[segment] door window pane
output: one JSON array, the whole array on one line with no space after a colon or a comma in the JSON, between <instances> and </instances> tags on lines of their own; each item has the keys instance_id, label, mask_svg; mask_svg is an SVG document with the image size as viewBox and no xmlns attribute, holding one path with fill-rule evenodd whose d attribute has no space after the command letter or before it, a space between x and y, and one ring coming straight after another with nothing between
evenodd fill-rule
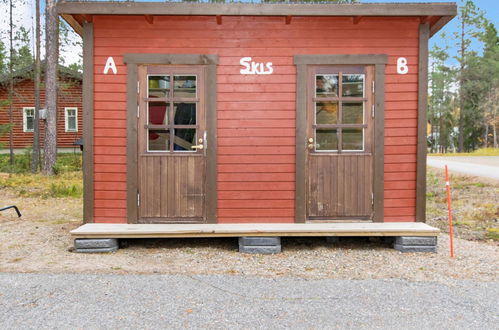
<instances>
[{"instance_id":1,"label":"door window pane","mask_svg":"<svg viewBox=\"0 0 499 330\"><path fill-rule=\"evenodd\" d=\"M342 79L342 96L349 97L364 97L364 74L343 74Z\"/></svg>"},{"instance_id":2,"label":"door window pane","mask_svg":"<svg viewBox=\"0 0 499 330\"><path fill-rule=\"evenodd\" d=\"M149 102L148 105L148 123L151 125L168 125L168 114L169 104L165 102Z\"/></svg>"},{"instance_id":3,"label":"door window pane","mask_svg":"<svg viewBox=\"0 0 499 330\"><path fill-rule=\"evenodd\" d=\"M316 102L316 124L334 124L338 123L338 102Z\"/></svg>"},{"instance_id":4,"label":"door window pane","mask_svg":"<svg viewBox=\"0 0 499 330\"><path fill-rule=\"evenodd\" d=\"M154 130L150 129L149 131L148 129L148 151L169 151L170 145L170 137L169 130Z\"/></svg>"},{"instance_id":5,"label":"door window pane","mask_svg":"<svg viewBox=\"0 0 499 330\"><path fill-rule=\"evenodd\" d=\"M327 74L325 75L316 75L316 97L320 98L329 97L338 97L338 74Z\"/></svg>"},{"instance_id":6,"label":"door window pane","mask_svg":"<svg viewBox=\"0 0 499 330\"><path fill-rule=\"evenodd\" d=\"M167 98L169 94L170 86L170 77L168 76L148 76L148 97L151 98Z\"/></svg>"},{"instance_id":7,"label":"door window pane","mask_svg":"<svg viewBox=\"0 0 499 330\"><path fill-rule=\"evenodd\" d=\"M196 103L174 103L174 125L196 125Z\"/></svg>"},{"instance_id":8,"label":"door window pane","mask_svg":"<svg viewBox=\"0 0 499 330\"><path fill-rule=\"evenodd\" d=\"M343 128L342 131L342 150L363 150L363 129L361 128Z\"/></svg>"},{"instance_id":9,"label":"door window pane","mask_svg":"<svg viewBox=\"0 0 499 330\"><path fill-rule=\"evenodd\" d=\"M174 78L174 98L196 98L196 75L191 75L187 76L176 75Z\"/></svg>"},{"instance_id":10,"label":"door window pane","mask_svg":"<svg viewBox=\"0 0 499 330\"><path fill-rule=\"evenodd\" d=\"M190 129L175 129L175 131L174 150L181 151L194 151L196 150L192 148L196 143L196 129L192 128L193 129L189 128Z\"/></svg>"},{"instance_id":11,"label":"door window pane","mask_svg":"<svg viewBox=\"0 0 499 330\"><path fill-rule=\"evenodd\" d=\"M335 129L323 130L319 130L319 128L316 132L316 150L338 150L338 145L337 130Z\"/></svg>"},{"instance_id":12,"label":"door window pane","mask_svg":"<svg viewBox=\"0 0 499 330\"><path fill-rule=\"evenodd\" d=\"M345 124L363 124L363 102L358 102L354 103L342 103L342 123Z\"/></svg>"}]
</instances>

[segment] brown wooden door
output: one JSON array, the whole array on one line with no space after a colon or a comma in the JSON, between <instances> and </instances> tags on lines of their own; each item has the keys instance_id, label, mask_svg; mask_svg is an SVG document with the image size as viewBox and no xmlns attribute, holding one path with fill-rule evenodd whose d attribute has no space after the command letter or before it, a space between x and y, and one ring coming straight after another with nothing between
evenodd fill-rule
<instances>
[{"instance_id":1,"label":"brown wooden door","mask_svg":"<svg viewBox=\"0 0 499 330\"><path fill-rule=\"evenodd\" d=\"M204 102L205 68L201 66L140 66L138 74L139 81L138 138L138 223L203 223L206 218L205 196L206 186L206 153L205 106Z\"/></svg>"},{"instance_id":2,"label":"brown wooden door","mask_svg":"<svg viewBox=\"0 0 499 330\"><path fill-rule=\"evenodd\" d=\"M307 139L306 166L307 220L371 220L373 215L373 140L374 124L372 107L373 97L373 68L369 66L310 66L308 70L307 109Z\"/></svg>"}]
</instances>

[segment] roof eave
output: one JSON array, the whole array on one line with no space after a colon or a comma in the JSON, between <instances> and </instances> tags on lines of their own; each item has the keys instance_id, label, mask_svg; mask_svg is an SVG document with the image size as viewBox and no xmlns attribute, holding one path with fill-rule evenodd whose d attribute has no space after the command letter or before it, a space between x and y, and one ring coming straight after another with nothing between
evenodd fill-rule
<instances>
[{"instance_id":1,"label":"roof eave","mask_svg":"<svg viewBox=\"0 0 499 330\"><path fill-rule=\"evenodd\" d=\"M213 16L217 15L228 16L337 16L381 16L385 17L396 16L417 16L422 17L426 16L441 17L438 21L431 26L431 36L439 30L457 14L457 3L365 3L343 4L279 4L229 3L203 3L149 2L109 2L85 1L81 2L69 1L60 1L57 5L57 11L81 36L82 26L72 15L143 15L166 16L184 15L193 16Z\"/></svg>"}]
</instances>

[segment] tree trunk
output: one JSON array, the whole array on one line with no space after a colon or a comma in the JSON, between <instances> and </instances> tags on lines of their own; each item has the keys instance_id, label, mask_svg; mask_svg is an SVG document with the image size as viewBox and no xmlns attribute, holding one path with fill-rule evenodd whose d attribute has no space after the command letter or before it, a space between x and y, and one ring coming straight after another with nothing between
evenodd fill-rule
<instances>
[{"instance_id":1,"label":"tree trunk","mask_svg":"<svg viewBox=\"0 0 499 330\"><path fill-rule=\"evenodd\" d=\"M494 143L493 141L494 148L498 148L497 132L495 122L493 125L493 135Z\"/></svg>"},{"instance_id":2,"label":"tree trunk","mask_svg":"<svg viewBox=\"0 0 499 330\"><path fill-rule=\"evenodd\" d=\"M489 130L489 126L486 122L485 126L485 130L484 143L484 148L487 148L488 146L488 138Z\"/></svg>"},{"instance_id":3,"label":"tree trunk","mask_svg":"<svg viewBox=\"0 0 499 330\"><path fill-rule=\"evenodd\" d=\"M460 54L461 52L460 61L459 94L459 112L458 135L458 152L463 152L464 148L464 94L463 96L464 89L463 84L464 80L465 48L465 18L461 17L461 47Z\"/></svg>"},{"instance_id":4,"label":"tree trunk","mask_svg":"<svg viewBox=\"0 0 499 330\"><path fill-rule=\"evenodd\" d=\"M9 16L10 14L9 23L9 37L10 41L9 78L10 76L9 83L9 126L10 124L9 133L9 164L12 166L14 163L13 140L13 102L14 90L13 86L14 86L13 82L14 78L13 73L13 27L14 29L13 20L13 15L12 13L13 9L13 5L12 0L10 0L9 9Z\"/></svg>"},{"instance_id":5,"label":"tree trunk","mask_svg":"<svg viewBox=\"0 0 499 330\"><path fill-rule=\"evenodd\" d=\"M54 166L56 162L57 152L57 132L56 128L57 106L57 76L58 54L58 17L56 11L56 0L46 0L46 59L45 82L46 106L47 115L45 123L44 156L43 173L46 175L54 175Z\"/></svg>"},{"instance_id":6,"label":"tree trunk","mask_svg":"<svg viewBox=\"0 0 499 330\"><path fill-rule=\"evenodd\" d=\"M39 0L36 0L36 29L35 64L34 90L35 94L35 106L34 121L33 148L31 169L32 173L36 173L38 170L40 157L39 128L39 121L40 99L40 71L41 67L40 54L40 4Z\"/></svg>"}]
</instances>

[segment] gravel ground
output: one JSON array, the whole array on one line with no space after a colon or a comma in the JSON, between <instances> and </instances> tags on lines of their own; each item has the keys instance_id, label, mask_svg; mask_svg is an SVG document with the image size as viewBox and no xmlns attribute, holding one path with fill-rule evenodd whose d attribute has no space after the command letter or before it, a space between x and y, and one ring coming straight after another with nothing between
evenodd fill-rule
<instances>
[{"instance_id":1,"label":"gravel ground","mask_svg":"<svg viewBox=\"0 0 499 330\"><path fill-rule=\"evenodd\" d=\"M0 328L5 329L65 329L138 328L142 329L171 328L234 328L283 329L287 328L344 329L498 329L499 313L497 301L499 287L498 283L475 283L468 281L453 281L447 284L409 282L400 280L370 280L352 281L324 279L320 280L307 280L294 278L268 279L240 276L134 275L71 275L13 274L0 274Z\"/></svg>"},{"instance_id":2,"label":"gravel ground","mask_svg":"<svg viewBox=\"0 0 499 330\"><path fill-rule=\"evenodd\" d=\"M259 276L271 278L280 277L297 277L307 279L388 279L397 278L415 281L434 281L445 283L454 279L463 279L481 281L496 281L498 277L499 261L499 251L497 243L455 239L456 259L448 258L448 235L439 235L439 253L399 253L381 240L361 238L342 239L338 244L327 244L324 238L282 238L283 253L275 255L250 255L237 252L237 238L201 239L156 239L128 241L129 247L110 254L82 254L70 252L74 242L68 232L81 224L81 201L77 199L57 199L21 198L7 189L0 189L0 199L4 205L15 203L22 206L23 217L18 219L13 211L2 212L0 216L0 272L73 273L104 274L183 274L204 275L221 274Z\"/></svg>"}]
</instances>

